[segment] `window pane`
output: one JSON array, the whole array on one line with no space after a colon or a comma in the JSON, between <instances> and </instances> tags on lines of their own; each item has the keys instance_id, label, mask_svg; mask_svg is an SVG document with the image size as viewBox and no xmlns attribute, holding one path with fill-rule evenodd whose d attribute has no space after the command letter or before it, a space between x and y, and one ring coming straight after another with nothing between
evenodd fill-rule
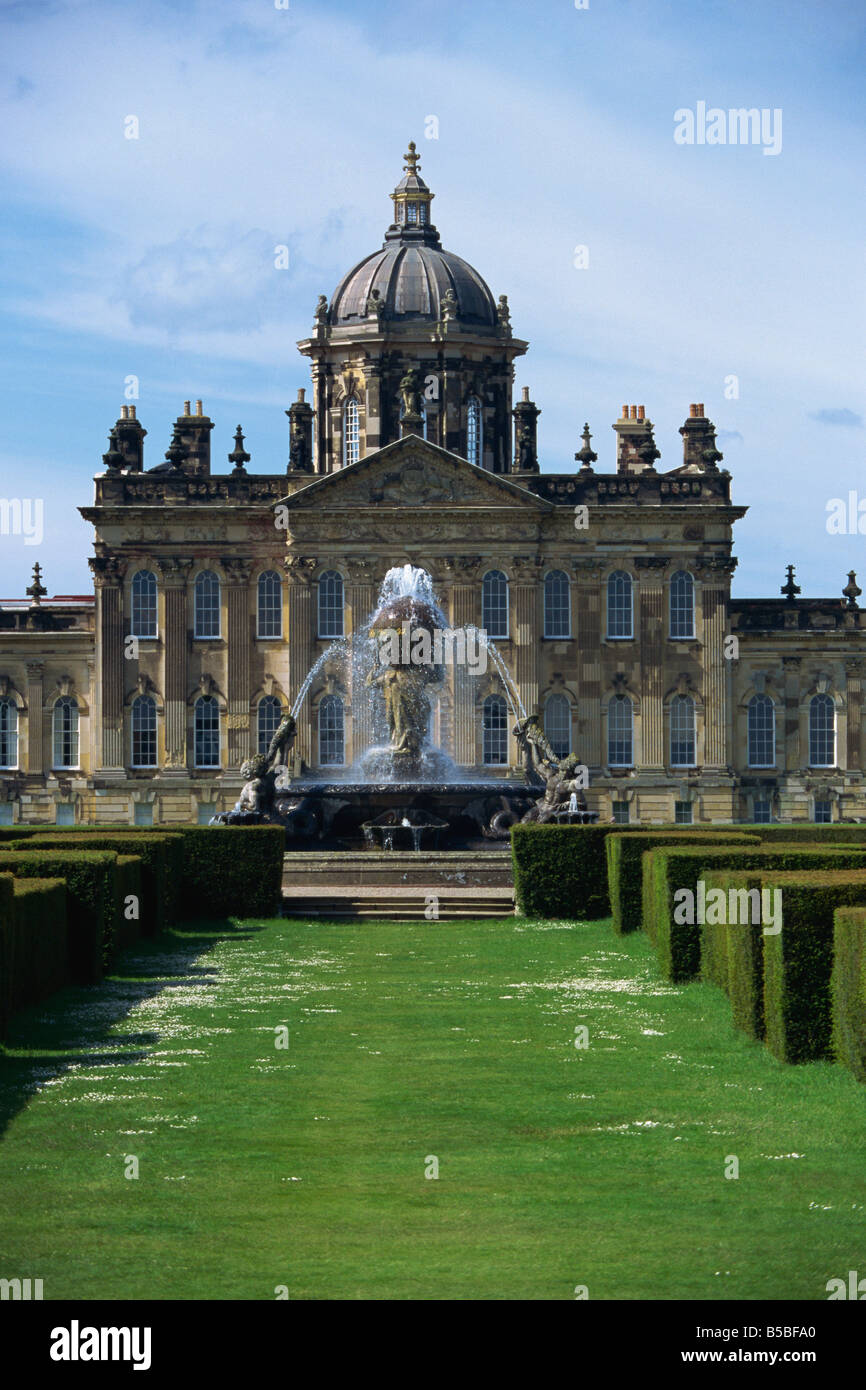
<instances>
[{"instance_id":1,"label":"window pane","mask_svg":"<svg viewBox=\"0 0 866 1390\"><path fill-rule=\"evenodd\" d=\"M469 399L467 407L467 451L466 456L470 462L480 466L482 459L482 416L481 403L476 396Z\"/></svg>"},{"instance_id":2,"label":"window pane","mask_svg":"<svg viewBox=\"0 0 866 1390\"><path fill-rule=\"evenodd\" d=\"M344 636L344 614L343 579L337 571L327 571L320 577L318 587L318 632L320 637L335 638Z\"/></svg>"},{"instance_id":3,"label":"window pane","mask_svg":"<svg viewBox=\"0 0 866 1390\"><path fill-rule=\"evenodd\" d=\"M56 806L56 824L62 826L75 825L75 808L73 803L58 803Z\"/></svg>"},{"instance_id":4,"label":"window pane","mask_svg":"<svg viewBox=\"0 0 866 1390\"><path fill-rule=\"evenodd\" d=\"M810 702L809 761L811 766L835 766L835 704L830 694L818 694Z\"/></svg>"},{"instance_id":5,"label":"window pane","mask_svg":"<svg viewBox=\"0 0 866 1390\"><path fill-rule=\"evenodd\" d=\"M693 813L692 802L678 801L675 802L675 824L693 824Z\"/></svg>"},{"instance_id":6,"label":"window pane","mask_svg":"<svg viewBox=\"0 0 866 1390\"><path fill-rule=\"evenodd\" d=\"M319 707L319 763L323 766L334 766L343 765L345 760L344 741L344 709L341 697L328 695L323 698Z\"/></svg>"},{"instance_id":7,"label":"window pane","mask_svg":"<svg viewBox=\"0 0 866 1390\"><path fill-rule=\"evenodd\" d=\"M155 638L157 634L157 579L151 571L139 571L132 579L132 597L131 630L132 634L142 638Z\"/></svg>"},{"instance_id":8,"label":"window pane","mask_svg":"<svg viewBox=\"0 0 866 1390\"><path fill-rule=\"evenodd\" d=\"M18 709L12 697L5 697L0 700L0 767L7 768L16 768L18 759Z\"/></svg>"},{"instance_id":9,"label":"window pane","mask_svg":"<svg viewBox=\"0 0 866 1390\"><path fill-rule=\"evenodd\" d=\"M695 719L694 702L690 696L673 696L670 708L670 745L671 755L670 760L672 766L695 766Z\"/></svg>"},{"instance_id":10,"label":"window pane","mask_svg":"<svg viewBox=\"0 0 866 1390\"><path fill-rule=\"evenodd\" d=\"M212 696L202 696L196 701L194 718L195 722L194 740L195 746L195 766L200 767L216 767L220 765L220 732L219 709L216 698Z\"/></svg>"},{"instance_id":11,"label":"window pane","mask_svg":"<svg viewBox=\"0 0 866 1390\"><path fill-rule=\"evenodd\" d=\"M557 757L561 759L567 757L571 750L571 710L567 697L561 694L552 694L546 702L544 712L544 731Z\"/></svg>"},{"instance_id":12,"label":"window pane","mask_svg":"<svg viewBox=\"0 0 866 1390\"><path fill-rule=\"evenodd\" d=\"M267 754L270 743L281 719L282 707L279 698L275 696L265 696L259 703L257 713L257 740L258 752L263 755Z\"/></svg>"},{"instance_id":13,"label":"window pane","mask_svg":"<svg viewBox=\"0 0 866 1390\"><path fill-rule=\"evenodd\" d=\"M144 696L135 700L132 710L132 767L154 767L157 763L157 727L156 704L152 697Z\"/></svg>"},{"instance_id":14,"label":"window pane","mask_svg":"<svg viewBox=\"0 0 866 1390\"><path fill-rule=\"evenodd\" d=\"M753 823L771 823L771 803L766 800L755 800L753 803Z\"/></svg>"},{"instance_id":15,"label":"window pane","mask_svg":"<svg viewBox=\"0 0 866 1390\"><path fill-rule=\"evenodd\" d=\"M633 634L632 601L632 581L629 573L618 571L610 575L607 582L607 636L614 638L631 638Z\"/></svg>"},{"instance_id":16,"label":"window pane","mask_svg":"<svg viewBox=\"0 0 866 1390\"><path fill-rule=\"evenodd\" d=\"M767 695L754 695L748 704L748 757L749 767L770 767L775 765L775 712L772 700Z\"/></svg>"},{"instance_id":17,"label":"window pane","mask_svg":"<svg viewBox=\"0 0 866 1390\"><path fill-rule=\"evenodd\" d=\"M153 826L153 807L152 803L140 803L134 803L134 825L139 826Z\"/></svg>"},{"instance_id":18,"label":"window pane","mask_svg":"<svg viewBox=\"0 0 866 1390\"><path fill-rule=\"evenodd\" d=\"M194 595L195 616L194 621L194 636L200 638L218 638L220 634L220 584L217 575L210 571L203 571L196 577Z\"/></svg>"},{"instance_id":19,"label":"window pane","mask_svg":"<svg viewBox=\"0 0 866 1390\"><path fill-rule=\"evenodd\" d=\"M343 415L343 457L344 465L350 465L358 461L360 454L360 424L358 402L353 398L345 403Z\"/></svg>"},{"instance_id":20,"label":"window pane","mask_svg":"<svg viewBox=\"0 0 866 1390\"><path fill-rule=\"evenodd\" d=\"M621 824L630 824L630 807L628 802L623 800L617 800L612 803L612 813L614 823Z\"/></svg>"},{"instance_id":21,"label":"window pane","mask_svg":"<svg viewBox=\"0 0 866 1390\"><path fill-rule=\"evenodd\" d=\"M670 585L670 634L672 638L690 638L694 636L694 584L691 574L681 571L673 574Z\"/></svg>"},{"instance_id":22,"label":"window pane","mask_svg":"<svg viewBox=\"0 0 866 1390\"><path fill-rule=\"evenodd\" d=\"M544 636L549 637L570 637L570 605L568 576L563 572L558 570L547 573L544 583Z\"/></svg>"},{"instance_id":23,"label":"window pane","mask_svg":"<svg viewBox=\"0 0 866 1390\"><path fill-rule=\"evenodd\" d=\"M611 697L608 706L608 764L612 766L633 766L633 712L631 700L626 695L619 694Z\"/></svg>"},{"instance_id":24,"label":"window pane","mask_svg":"<svg viewBox=\"0 0 866 1390\"><path fill-rule=\"evenodd\" d=\"M482 585L482 627L489 637L494 638L507 639L509 634L508 585L504 572L496 570L485 574Z\"/></svg>"},{"instance_id":25,"label":"window pane","mask_svg":"<svg viewBox=\"0 0 866 1390\"><path fill-rule=\"evenodd\" d=\"M831 808L831 802L828 800L815 800L815 813L814 817L815 823L830 823L832 819Z\"/></svg>"},{"instance_id":26,"label":"window pane","mask_svg":"<svg viewBox=\"0 0 866 1390\"><path fill-rule=\"evenodd\" d=\"M62 696L55 704L53 715L53 766L78 768L79 748L79 718L77 704L71 696Z\"/></svg>"},{"instance_id":27,"label":"window pane","mask_svg":"<svg viewBox=\"0 0 866 1390\"><path fill-rule=\"evenodd\" d=\"M259 638L280 638L282 631L282 587L280 577L275 571L269 571L259 575L258 586L257 631Z\"/></svg>"},{"instance_id":28,"label":"window pane","mask_svg":"<svg viewBox=\"0 0 866 1390\"><path fill-rule=\"evenodd\" d=\"M482 722L483 764L488 765L507 765L508 746L507 705L504 697L492 694L485 699L482 710Z\"/></svg>"}]
</instances>

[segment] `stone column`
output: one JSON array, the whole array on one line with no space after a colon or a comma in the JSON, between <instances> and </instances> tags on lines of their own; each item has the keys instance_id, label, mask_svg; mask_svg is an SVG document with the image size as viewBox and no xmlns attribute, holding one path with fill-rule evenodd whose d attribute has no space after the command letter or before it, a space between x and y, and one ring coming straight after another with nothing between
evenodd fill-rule
<instances>
[{"instance_id":1,"label":"stone column","mask_svg":"<svg viewBox=\"0 0 866 1390\"><path fill-rule=\"evenodd\" d=\"M847 712L847 771L860 772L862 768L861 755L862 684L863 661L855 659L846 661Z\"/></svg>"},{"instance_id":2,"label":"stone column","mask_svg":"<svg viewBox=\"0 0 866 1390\"><path fill-rule=\"evenodd\" d=\"M364 432L365 452L369 454L380 447L381 433L381 375L378 368L371 365L366 368L366 384L364 422Z\"/></svg>"},{"instance_id":3,"label":"stone column","mask_svg":"<svg viewBox=\"0 0 866 1390\"><path fill-rule=\"evenodd\" d=\"M669 560L661 557L645 557L639 562L638 569L640 581L635 595L636 631L641 672L641 731L642 735L641 770L662 773L667 759L664 743L664 572Z\"/></svg>"},{"instance_id":4,"label":"stone column","mask_svg":"<svg viewBox=\"0 0 866 1390\"><path fill-rule=\"evenodd\" d=\"M371 692L364 687L364 674L350 666L346 673L347 683L346 695L347 711L352 716L346 720L346 762L353 762L372 745L372 729ZM353 559L346 564L349 580L346 591L347 622L346 627L347 636L357 635L372 612L377 593L376 580L377 567L374 561ZM356 679L360 682L360 689L356 688Z\"/></svg>"},{"instance_id":5,"label":"stone column","mask_svg":"<svg viewBox=\"0 0 866 1390\"><path fill-rule=\"evenodd\" d=\"M704 665L704 768L710 770L724 771L730 762L726 736L726 707L727 663L724 654L724 644L730 576L735 563L722 557L700 571L702 586L701 606L703 625Z\"/></svg>"},{"instance_id":6,"label":"stone column","mask_svg":"<svg viewBox=\"0 0 866 1390\"><path fill-rule=\"evenodd\" d=\"M251 619L249 609L249 583L252 567L251 559L230 557L221 560L227 582L227 607L228 625L227 648L227 701L228 769L238 768L251 755L250 713L251 681Z\"/></svg>"},{"instance_id":7,"label":"stone column","mask_svg":"<svg viewBox=\"0 0 866 1390\"><path fill-rule=\"evenodd\" d=\"M187 724L188 658L189 642L187 581L193 560L171 557L159 561L163 584L165 608L164 652L165 756L165 771L183 774L187 766Z\"/></svg>"},{"instance_id":8,"label":"stone column","mask_svg":"<svg viewBox=\"0 0 866 1390\"><path fill-rule=\"evenodd\" d=\"M288 629L287 633L289 682L288 687L289 700L293 704L299 694L314 658L314 613L312 581L319 562L315 557L288 555L283 562L288 581ZM298 713L298 731L296 745L297 753L308 765L313 762L311 725L309 699L307 698Z\"/></svg>"},{"instance_id":9,"label":"stone column","mask_svg":"<svg viewBox=\"0 0 866 1390\"><path fill-rule=\"evenodd\" d=\"M44 767L43 738L43 683L44 663L40 661L27 662L27 698L28 720L27 773L31 776L41 775Z\"/></svg>"},{"instance_id":10,"label":"stone column","mask_svg":"<svg viewBox=\"0 0 866 1390\"><path fill-rule=\"evenodd\" d=\"M99 557L90 561L94 576L96 595L96 643L101 692L100 722L101 726L101 746L97 753L96 770L102 775L125 776L123 749L123 714L124 660L123 637L124 626L122 581L126 565L116 557Z\"/></svg>"},{"instance_id":11,"label":"stone column","mask_svg":"<svg viewBox=\"0 0 866 1390\"><path fill-rule=\"evenodd\" d=\"M573 568L577 581L574 595L573 630L576 641L576 679L578 694L578 741L575 751L585 765L592 771L599 771L606 757L602 749L602 729L601 706L602 684L601 659L601 585L602 568L597 561L588 558L573 561Z\"/></svg>"},{"instance_id":12,"label":"stone column","mask_svg":"<svg viewBox=\"0 0 866 1390\"><path fill-rule=\"evenodd\" d=\"M800 769L800 657L795 657L783 657L785 698L785 738L784 742L785 754L785 771L796 774Z\"/></svg>"},{"instance_id":13,"label":"stone column","mask_svg":"<svg viewBox=\"0 0 866 1390\"><path fill-rule=\"evenodd\" d=\"M451 747L444 748L459 766L469 768L475 767L477 760L477 713L474 696L473 681L466 668L455 663L451 671L446 673L451 693ZM480 557L451 557L442 561L442 570L449 588L451 625L455 630L469 626L480 628L481 616L481 599L479 581L481 570Z\"/></svg>"},{"instance_id":14,"label":"stone column","mask_svg":"<svg viewBox=\"0 0 866 1390\"><path fill-rule=\"evenodd\" d=\"M539 611L541 600L540 578L543 567L541 557L514 557L511 565L514 581L511 586L512 616L512 637L515 655L514 664L515 681L527 714L532 714L539 706L541 646L537 635L543 630Z\"/></svg>"}]
</instances>

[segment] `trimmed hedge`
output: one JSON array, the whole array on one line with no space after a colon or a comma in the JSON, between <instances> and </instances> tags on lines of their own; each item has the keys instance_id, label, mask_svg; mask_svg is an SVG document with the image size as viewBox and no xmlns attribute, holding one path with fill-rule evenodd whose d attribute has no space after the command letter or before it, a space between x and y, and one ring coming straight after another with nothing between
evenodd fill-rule
<instances>
[{"instance_id":1,"label":"trimmed hedge","mask_svg":"<svg viewBox=\"0 0 866 1390\"><path fill-rule=\"evenodd\" d=\"M793 1063L824 1059L832 1055L832 1022L830 1000L833 941L833 917L836 907L866 904L866 870L826 870L781 872L768 870L745 873L726 872L708 876L728 892L733 888L782 890L782 932L768 935L761 932L763 951L763 1006L766 1044L779 1060ZM728 925L728 945L732 986L738 969L744 977L743 989L748 991L747 948L742 942L743 927ZM734 964L743 952L743 965Z\"/></svg>"},{"instance_id":2,"label":"trimmed hedge","mask_svg":"<svg viewBox=\"0 0 866 1390\"><path fill-rule=\"evenodd\" d=\"M39 1002L64 985L67 971L67 894L63 879L19 879L3 874L0 878L0 1036L5 1036L10 1016L19 1009Z\"/></svg>"},{"instance_id":3,"label":"trimmed hedge","mask_svg":"<svg viewBox=\"0 0 866 1390\"><path fill-rule=\"evenodd\" d=\"M85 834L74 834L67 832L34 835L13 843L20 849L27 847L50 850L65 849L71 845L79 849L112 851L122 855L133 854L141 858L140 932L148 937L159 934L174 917L175 892L169 883L180 876L183 855L182 838L176 835L138 831L112 833L104 831L90 831ZM0 842L0 854L5 847Z\"/></svg>"},{"instance_id":4,"label":"trimmed hedge","mask_svg":"<svg viewBox=\"0 0 866 1390\"><path fill-rule=\"evenodd\" d=\"M119 951L133 944L141 936L142 926L140 913L143 899L143 859L136 855L117 855L115 928L112 961ZM127 904L135 915L131 916L127 914ZM133 904L129 899L136 899Z\"/></svg>"},{"instance_id":5,"label":"trimmed hedge","mask_svg":"<svg viewBox=\"0 0 866 1390\"><path fill-rule=\"evenodd\" d=\"M723 827L703 829L690 827L681 829L644 830L625 836L614 834L608 838L606 847L609 895L615 931L620 935L641 929L642 922L643 890L643 870L642 855L647 850L658 846L697 843L723 844L760 843L752 835Z\"/></svg>"},{"instance_id":6,"label":"trimmed hedge","mask_svg":"<svg viewBox=\"0 0 866 1390\"><path fill-rule=\"evenodd\" d=\"M285 833L282 826L260 826L229 827L215 826L183 828L183 871L180 910L183 917L276 916L281 910Z\"/></svg>"},{"instance_id":7,"label":"trimmed hedge","mask_svg":"<svg viewBox=\"0 0 866 1390\"><path fill-rule=\"evenodd\" d=\"M0 846L0 871L7 871L21 878L63 878L67 888L67 936L69 967L72 978L78 983L94 983L103 977L105 961L112 958L116 912L117 854L103 851L24 851Z\"/></svg>"},{"instance_id":8,"label":"trimmed hedge","mask_svg":"<svg viewBox=\"0 0 866 1390\"><path fill-rule=\"evenodd\" d=\"M786 824L755 824L749 827L763 842L796 840L801 837L811 842L820 843L855 843L862 839L866 840L866 823L854 823L836 822L829 824L817 824L810 822L794 822Z\"/></svg>"},{"instance_id":9,"label":"trimmed hedge","mask_svg":"<svg viewBox=\"0 0 866 1390\"><path fill-rule=\"evenodd\" d=\"M835 909L834 920L833 963L831 977L832 1042L835 1056L861 1082L866 1081L866 907L843 907Z\"/></svg>"},{"instance_id":10,"label":"trimmed hedge","mask_svg":"<svg viewBox=\"0 0 866 1390\"><path fill-rule=\"evenodd\" d=\"M571 917L590 919L607 917L610 912L604 842L613 833L628 835L641 828L610 824L601 825L557 825L519 824L512 827L511 838L516 903L518 910L528 917L546 918Z\"/></svg>"},{"instance_id":11,"label":"trimmed hedge","mask_svg":"<svg viewBox=\"0 0 866 1390\"><path fill-rule=\"evenodd\" d=\"M698 882L706 869L743 871L765 867L782 871L827 868L866 868L866 845L854 846L780 843L764 845L673 845L657 846L643 853L644 874L643 919L644 927L656 945L662 972L669 981L684 981L700 974L727 992L729 985L726 925L710 923L679 923L674 920L674 894L683 888L696 895Z\"/></svg>"}]
</instances>

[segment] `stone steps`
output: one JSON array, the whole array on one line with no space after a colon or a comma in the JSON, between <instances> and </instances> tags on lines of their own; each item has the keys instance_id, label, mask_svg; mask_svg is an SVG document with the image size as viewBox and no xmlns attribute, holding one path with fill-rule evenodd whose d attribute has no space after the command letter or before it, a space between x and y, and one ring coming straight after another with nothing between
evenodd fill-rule
<instances>
[{"instance_id":1,"label":"stone steps","mask_svg":"<svg viewBox=\"0 0 866 1390\"><path fill-rule=\"evenodd\" d=\"M285 855L283 886L284 914L333 920L453 920L514 915L514 902L511 857L507 851L472 852L450 851L422 852L371 851L361 852L290 852Z\"/></svg>"}]
</instances>

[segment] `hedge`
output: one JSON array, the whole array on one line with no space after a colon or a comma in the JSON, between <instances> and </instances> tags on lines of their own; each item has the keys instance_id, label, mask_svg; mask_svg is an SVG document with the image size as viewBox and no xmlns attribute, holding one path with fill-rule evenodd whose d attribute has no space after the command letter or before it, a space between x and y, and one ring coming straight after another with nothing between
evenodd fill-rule
<instances>
[{"instance_id":1,"label":"hedge","mask_svg":"<svg viewBox=\"0 0 866 1390\"><path fill-rule=\"evenodd\" d=\"M697 894L697 885L705 869L742 871L767 867L784 871L802 868L866 868L866 846L830 846L782 843L762 845L719 845L657 846L643 853L644 879L643 915L644 927L656 945L662 972L668 980L682 981L700 974L727 992L729 987L726 925L722 924L675 922L674 896L681 889Z\"/></svg>"},{"instance_id":2,"label":"hedge","mask_svg":"<svg viewBox=\"0 0 866 1390\"><path fill-rule=\"evenodd\" d=\"M610 912L604 845L607 837L614 833L627 835L641 828L609 824L600 825L556 825L518 824L512 828L511 837L516 902L518 910L527 916L541 918L574 917L590 919L607 917Z\"/></svg>"},{"instance_id":3,"label":"hedge","mask_svg":"<svg viewBox=\"0 0 866 1390\"><path fill-rule=\"evenodd\" d=\"M838 906L866 904L866 870L824 870L783 872L768 870L747 873L722 872L708 877L724 888L782 890L782 932L760 935L763 948L763 1006L766 1043L778 1060L795 1063L828 1058L832 1053L831 979L833 942L833 913ZM748 1003L747 947L742 941L742 927L728 925L728 945L732 988L738 972L742 977L742 1008Z\"/></svg>"},{"instance_id":4,"label":"hedge","mask_svg":"<svg viewBox=\"0 0 866 1390\"><path fill-rule=\"evenodd\" d=\"M820 843L830 842L855 843L862 839L866 840L866 823L854 823L836 822L829 824L817 824L810 822L794 822L790 823L756 824L749 827L763 842L796 840L801 837L811 842Z\"/></svg>"},{"instance_id":5,"label":"hedge","mask_svg":"<svg viewBox=\"0 0 866 1390\"><path fill-rule=\"evenodd\" d=\"M67 978L67 893L63 879L25 879L3 874L0 878L0 1036L5 1036L10 1016L19 1009L37 1003L63 986Z\"/></svg>"},{"instance_id":6,"label":"hedge","mask_svg":"<svg viewBox=\"0 0 866 1390\"><path fill-rule=\"evenodd\" d=\"M836 1058L851 1071L859 1081L866 1081L866 907L840 907L834 913L833 961L831 977L832 1046Z\"/></svg>"},{"instance_id":7,"label":"hedge","mask_svg":"<svg viewBox=\"0 0 866 1390\"><path fill-rule=\"evenodd\" d=\"M112 851L122 855L131 853L141 858L140 932L147 936L157 935L175 915L176 894L170 885L182 872L183 845L182 838L176 835L138 831L112 833L100 830L77 835L69 832L35 834L15 843L17 848L66 849L70 844L79 849Z\"/></svg>"},{"instance_id":8,"label":"hedge","mask_svg":"<svg viewBox=\"0 0 866 1390\"><path fill-rule=\"evenodd\" d=\"M643 889L643 871L642 856L645 851L656 846L695 843L728 844L758 844L757 839L749 834L724 828L716 829L671 828L654 831L646 830L624 836L615 834L609 837L606 848L609 895L612 913L614 931L620 934L640 930L642 923Z\"/></svg>"},{"instance_id":9,"label":"hedge","mask_svg":"<svg viewBox=\"0 0 866 1390\"><path fill-rule=\"evenodd\" d=\"M136 855L122 855L117 856L115 930L112 945L111 964L118 952L133 944L141 936L142 927L140 914L143 894L142 858Z\"/></svg>"},{"instance_id":10,"label":"hedge","mask_svg":"<svg viewBox=\"0 0 866 1390\"><path fill-rule=\"evenodd\" d=\"M112 957L116 914L117 854L101 851L26 851L0 846L0 871L6 870L20 878L63 878L67 888L67 935L69 967L72 978L79 983L94 983L102 978L105 962Z\"/></svg>"},{"instance_id":11,"label":"hedge","mask_svg":"<svg viewBox=\"0 0 866 1390\"><path fill-rule=\"evenodd\" d=\"M183 871L180 910L184 917L265 916L279 915L282 903L282 886L285 834L282 826L260 826L230 827L215 826L182 828L183 844Z\"/></svg>"}]
</instances>

